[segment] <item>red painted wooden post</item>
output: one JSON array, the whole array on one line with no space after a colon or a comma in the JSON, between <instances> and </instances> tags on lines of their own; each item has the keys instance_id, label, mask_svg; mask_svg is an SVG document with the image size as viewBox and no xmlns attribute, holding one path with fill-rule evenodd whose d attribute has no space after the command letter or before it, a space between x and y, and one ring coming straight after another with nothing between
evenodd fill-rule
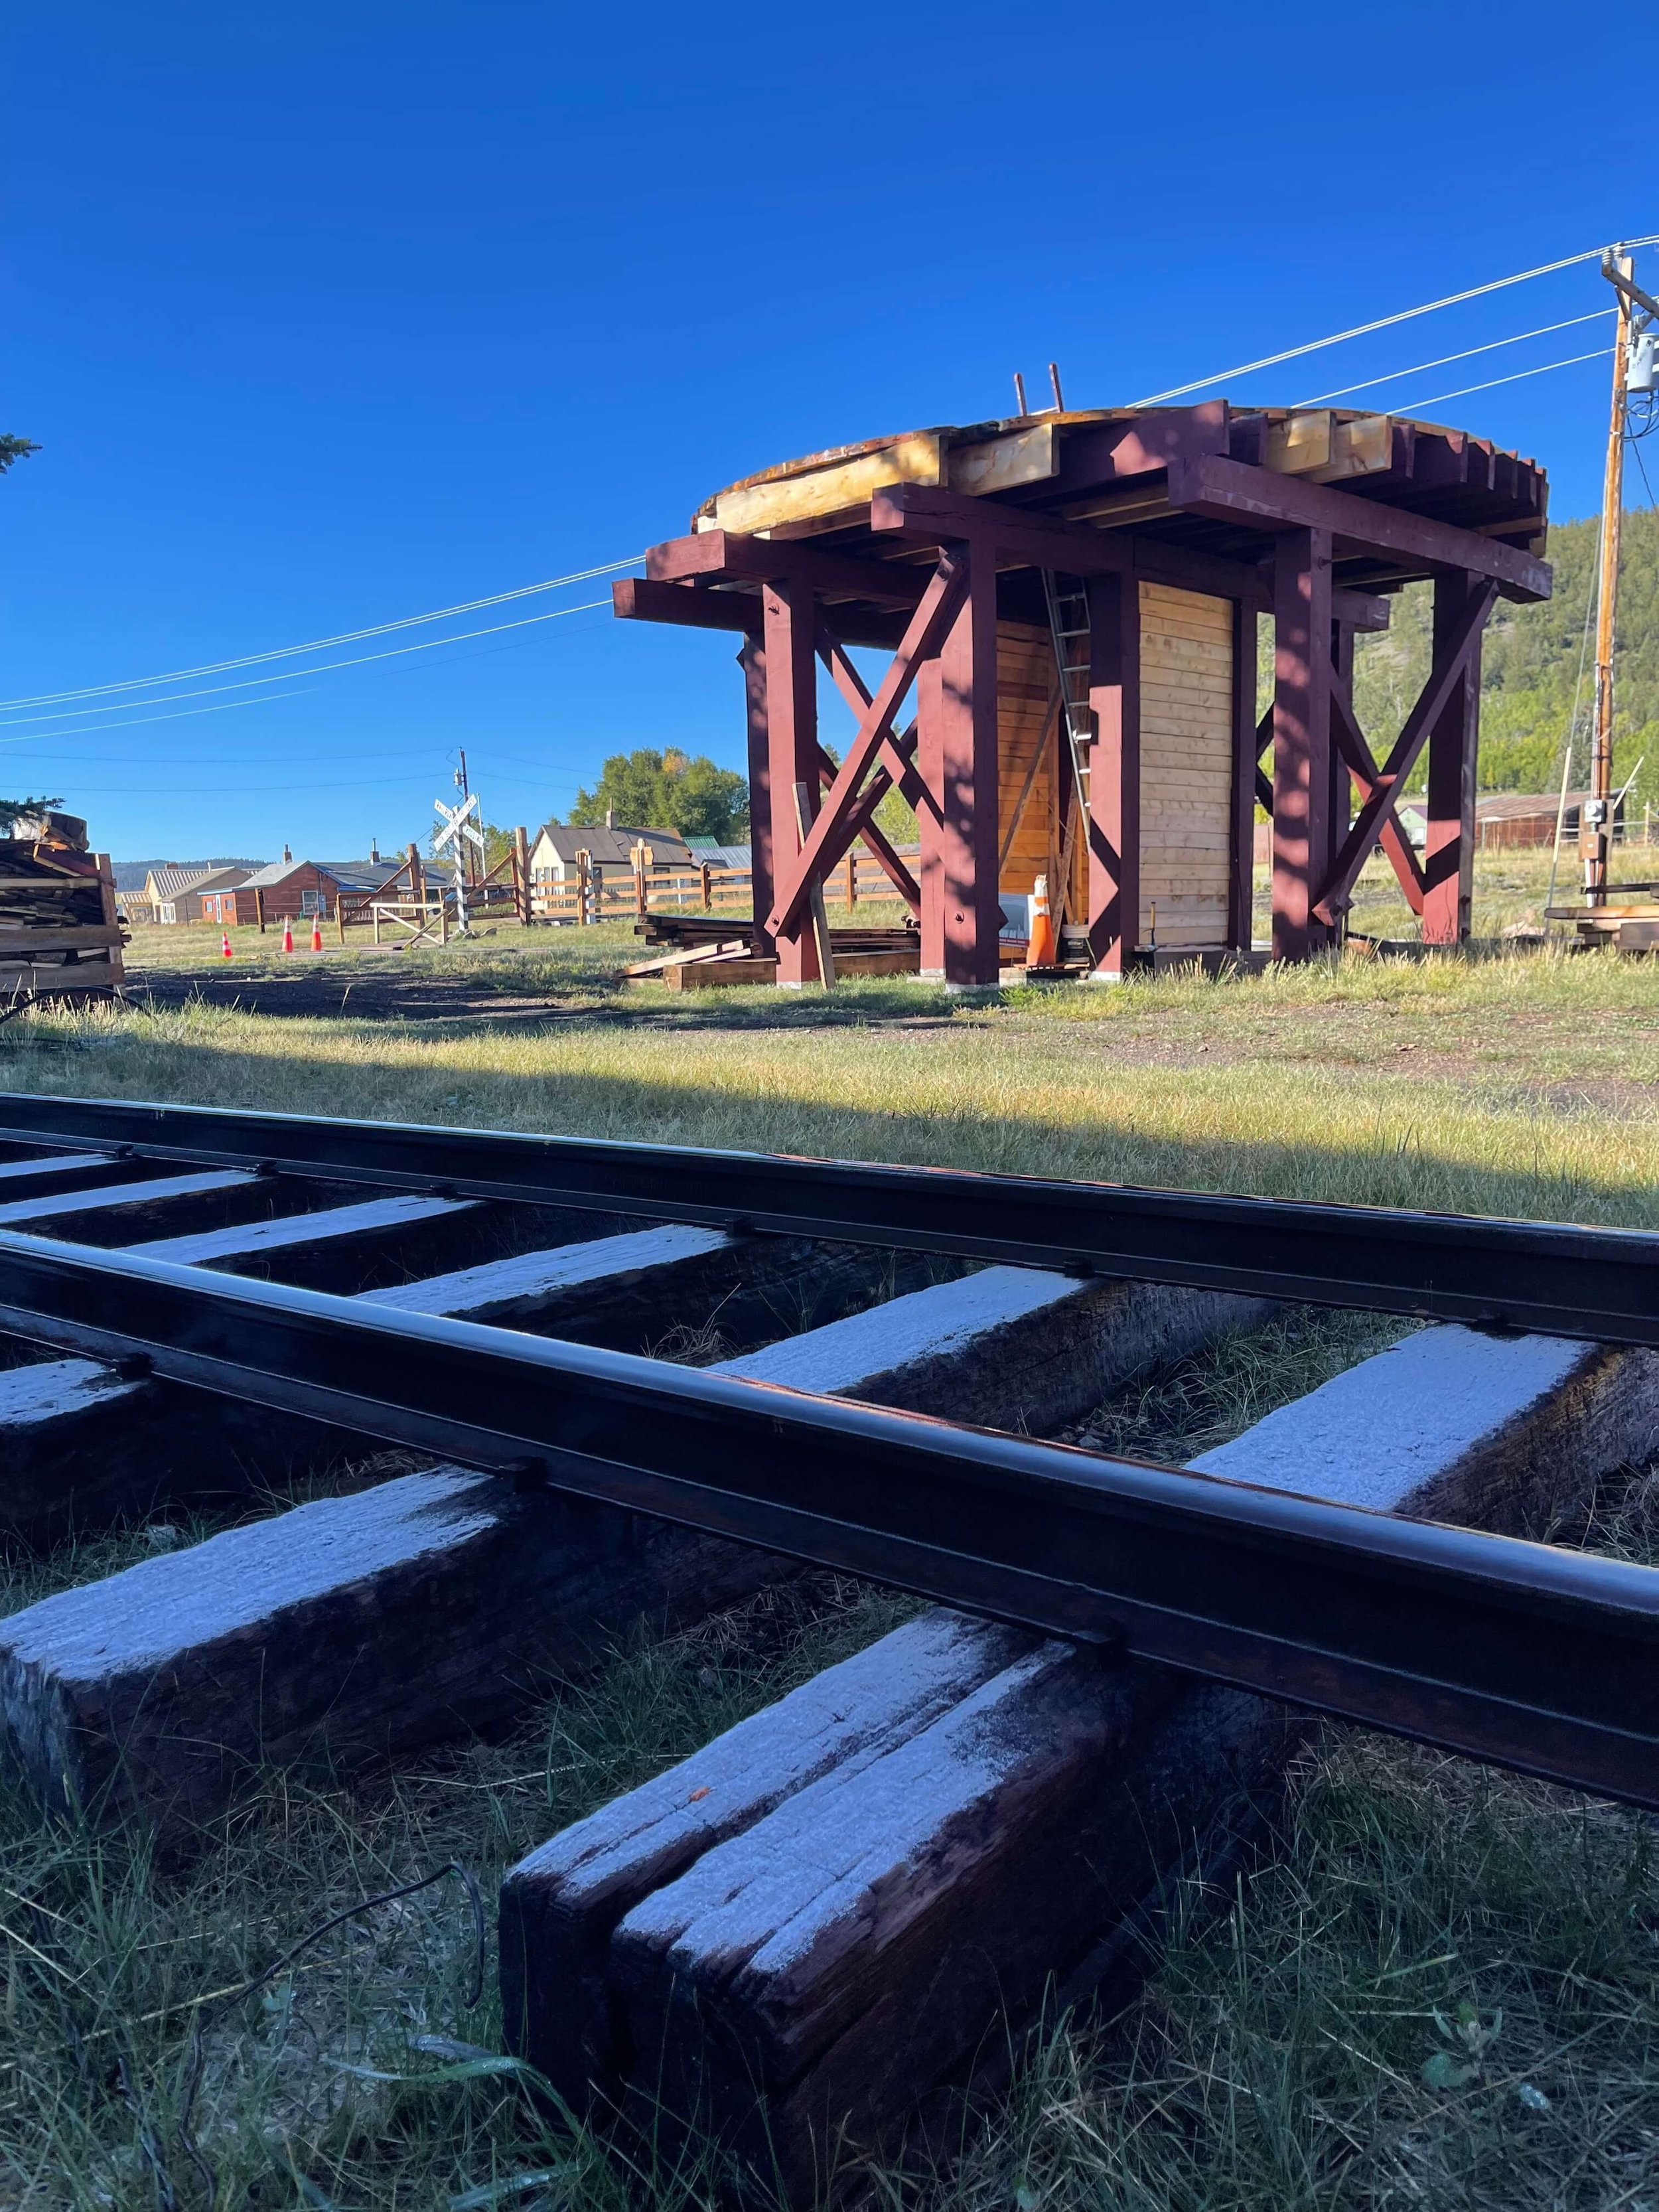
<instances>
[{"instance_id":1,"label":"red painted wooden post","mask_svg":"<svg viewBox=\"0 0 1659 2212\"><path fill-rule=\"evenodd\" d=\"M1423 864L1425 881L1421 929L1423 942L1446 945L1467 941L1470 933L1481 647L1477 638L1431 732L1428 743L1427 828ZM1441 573L1435 580L1433 630L1436 657L1439 657L1480 579L1462 570Z\"/></svg>"},{"instance_id":2,"label":"red painted wooden post","mask_svg":"<svg viewBox=\"0 0 1659 2212\"><path fill-rule=\"evenodd\" d=\"M1328 754L1328 792L1327 821L1326 866L1341 849L1351 825L1352 780L1333 723ZM1351 702L1354 662L1354 628L1334 609L1331 629L1331 658L1334 672L1340 678L1344 696ZM1332 933L1338 939L1346 936L1346 915L1340 917L1340 927Z\"/></svg>"},{"instance_id":3,"label":"red painted wooden post","mask_svg":"<svg viewBox=\"0 0 1659 2212\"><path fill-rule=\"evenodd\" d=\"M750 824L751 899L753 922L752 950L757 957L771 957L775 943L764 924L774 902L775 880L769 744L767 694L767 655L762 638L747 635L737 658L744 676L747 732L747 761L750 792Z\"/></svg>"},{"instance_id":4,"label":"red painted wooden post","mask_svg":"<svg viewBox=\"0 0 1659 2212\"><path fill-rule=\"evenodd\" d=\"M1231 856L1226 943L1236 951L1249 951L1253 939L1254 863L1257 765L1260 751L1256 702L1257 675L1257 614L1255 605L1235 601L1233 611L1233 708L1234 736L1231 823Z\"/></svg>"},{"instance_id":5,"label":"red painted wooden post","mask_svg":"<svg viewBox=\"0 0 1659 2212\"><path fill-rule=\"evenodd\" d=\"M1331 546L1328 531L1290 530L1276 539L1274 570L1275 679L1273 730L1273 951L1276 959L1303 959L1330 941L1331 932L1311 913L1333 856L1329 832Z\"/></svg>"},{"instance_id":6,"label":"red painted wooden post","mask_svg":"<svg viewBox=\"0 0 1659 2212\"><path fill-rule=\"evenodd\" d=\"M818 787L815 599L811 586L792 582L767 585L763 594L766 675L766 714L769 744L769 793L774 870L780 854L798 854L804 842L797 825L795 786L805 784L810 813L817 815ZM787 929L776 934L777 980L780 985L797 985L821 981L809 903L805 902ZM757 896L757 918L769 912Z\"/></svg>"},{"instance_id":7,"label":"red painted wooden post","mask_svg":"<svg viewBox=\"0 0 1659 2212\"><path fill-rule=\"evenodd\" d=\"M922 861L921 972L957 986L995 984L999 978L997 641L995 568L988 551L971 554L964 546L959 555L969 568L967 595L935 660L924 665L918 688L919 750L923 773L939 805L937 823L925 808L919 816Z\"/></svg>"},{"instance_id":8,"label":"red painted wooden post","mask_svg":"<svg viewBox=\"0 0 1659 2212\"><path fill-rule=\"evenodd\" d=\"M1096 726L1089 769L1088 927L1091 971L1103 979L1117 980L1131 963L1139 944L1139 619L1138 584L1132 575L1093 578L1088 586L1091 634L1090 702ZM1064 732L1058 734L1057 772L1070 777Z\"/></svg>"}]
</instances>

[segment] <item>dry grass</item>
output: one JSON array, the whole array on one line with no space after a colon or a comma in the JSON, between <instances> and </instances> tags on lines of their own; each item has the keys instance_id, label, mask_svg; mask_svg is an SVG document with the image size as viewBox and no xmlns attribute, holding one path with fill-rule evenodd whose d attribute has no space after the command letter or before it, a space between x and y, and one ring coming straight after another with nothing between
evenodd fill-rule
<instances>
[{"instance_id":1,"label":"dry grass","mask_svg":"<svg viewBox=\"0 0 1659 2212\"><path fill-rule=\"evenodd\" d=\"M1171 978L1113 991L1012 992L1000 1006L900 983L821 994L618 995L613 975L635 944L622 929L410 958L541 993L562 1018L525 1029L272 1018L227 1009L41 1014L0 1029L0 1085L804 1150L1649 1224L1659 1219L1659 969L1604 957L1343 964L1218 986ZM665 2169L646 2141L599 2142L549 2123L514 2070L454 2048L501 2049L492 1995L467 2007L474 1948L465 1895L447 1882L337 1929L257 1995L198 2002L251 1979L324 1913L456 1858L484 1887L526 1846L890 1625L894 1601L820 1579L664 1643L621 1651L600 1680L556 1687L508 1741L452 1748L351 1786L277 1778L182 1870L41 1820L18 1792L0 1792L0 2204L26 2208L202 2206L206 2192L176 2133L198 2010L206 2020L198 2135L226 2205L477 2212L488 2204L671 2212L733 2201L713 2152ZM1648 1822L1405 1747L1348 1735L1304 1777L1280 1858L1220 1900L1193 1893L1145 2001L1113 2027L1058 2024L944 2172L882 2168L865 2177L878 2199L947 2212L1055 2205L1126 2212L1307 2207L1659 2207L1658 1905ZM1388 1340L1392 1323L1297 1315L1122 1396L1087 1426L1097 1442L1170 1457L1201 1450ZM192 1534L191 1528L130 1531L15 1569L0 1611ZM1591 1540L1650 1558L1659 1530L1655 1488L1637 1481L1604 1501Z\"/></svg>"}]
</instances>

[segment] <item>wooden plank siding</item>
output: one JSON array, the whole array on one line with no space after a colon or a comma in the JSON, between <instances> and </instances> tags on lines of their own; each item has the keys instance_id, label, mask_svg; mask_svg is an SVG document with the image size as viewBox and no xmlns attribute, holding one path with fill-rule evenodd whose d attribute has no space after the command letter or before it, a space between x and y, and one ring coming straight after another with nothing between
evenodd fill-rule
<instances>
[{"instance_id":1,"label":"wooden plank siding","mask_svg":"<svg viewBox=\"0 0 1659 2212\"><path fill-rule=\"evenodd\" d=\"M1060 801L1055 773L1065 757L1058 718L1049 724L1049 706L1056 684L1053 649L1046 627L1004 622L998 624L999 778L999 846L1009 846L1000 872L999 890L1012 894L1030 894L1037 874L1047 874L1056 927L1061 918L1058 893L1061 844ZM1084 839L1074 837L1070 895L1064 909L1069 918L1080 918L1087 909L1087 854ZM1048 740L1010 843L1010 831L1046 726Z\"/></svg>"},{"instance_id":2,"label":"wooden plank siding","mask_svg":"<svg viewBox=\"0 0 1659 2212\"><path fill-rule=\"evenodd\" d=\"M998 624L999 801L999 848L1007 842L1013 817L1042 737L1054 682L1053 655L1045 629L1004 622ZM1038 766L1029 799L1000 870L999 890L1012 893L1030 893L1036 876L1050 869L1055 818L1054 763L1051 755Z\"/></svg>"},{"instance_id":3,"label":"wooden plank siding","mask_svg":"<svg viewBox=\"0 0 1659 2212\"><path fill-rule=\"evenodd\" d=\"M1219 946L1227 940L1231 859L1233 732L1233 611L1229 600L1143 580L1139 585L1141 639L1140 719L1140 881L1141 943L1150 939L1154 903L1158 946Z\"/></svg>"}]
</instances>

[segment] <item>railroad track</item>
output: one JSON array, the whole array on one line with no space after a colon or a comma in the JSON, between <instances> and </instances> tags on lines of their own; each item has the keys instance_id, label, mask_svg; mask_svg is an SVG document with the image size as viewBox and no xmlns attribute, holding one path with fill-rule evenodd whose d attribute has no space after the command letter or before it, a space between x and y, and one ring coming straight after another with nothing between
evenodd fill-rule
<instances>
[{"instance_id":1,"label":"railroad track","mask_svg":"<svg viewBox=\"0 0 1659 2212\"><path fill-rule=\"evenodd\" d=\"M232 1794L237 1765L293 1754L325 1724L332 1756L406 1748L495 1711L506 1675L639 1615L685 1619L802 1561L851 1571L954 1607L926 1659L927 1696L893 1701L915 1655L842 1703L885 1715L830 1764L921 1759L915 1731L999 1691L1031 1741L1074 1742L1079 1781L1168 1720L1173 1695L1278 1700L1646 1807L1659 1806L1659 1571L1494 1533L1627 1457L1659 1449L1659 1237L1624 1232L585 1140L16 1095L0 1097L0 1320L15 1359L0 1381L0 1518L22 1540L204 1491L189 1468L234 1462L241 1480L336 1432L441 1461L441 1468L261 1522L0 1623L0 1687L13 1744L43 1790L77 1796L104 1816L188 1823ZM1442 1324L1190 1469L1155 1467L1042 1440L1121 1382L1291 1300L1407 1315ZM543 1949L581 1920L585 1860L553 1845L503 1897L503 1973L521 2040L562 2087L623 2083L626 2063L589 2041L552 2048ZM792 1751L767 1796L770 1737L741 1753L743 1818L697 1833L715 1858L825 1786ZM710 1369L649 1355L646 1346L718 1320L737 1353ZM247 1741L225 1656L257 1645L268 1737ZM631 1912L690 1879L684 1840L647 1863ZM673 2046L702 2049L666 1998L645 2002L637 1959L622 1979ZM146 1603L198 1626L164 1657ZM1157 1720L1101 1719L1103 1680ZM614 1913L588 1947L646 1942ZM343 1696L329 1670L365 1673L374 1690ZM622 1999L592 1984L593 2016L614 2019Z\"/></svg>"}]
</instances>

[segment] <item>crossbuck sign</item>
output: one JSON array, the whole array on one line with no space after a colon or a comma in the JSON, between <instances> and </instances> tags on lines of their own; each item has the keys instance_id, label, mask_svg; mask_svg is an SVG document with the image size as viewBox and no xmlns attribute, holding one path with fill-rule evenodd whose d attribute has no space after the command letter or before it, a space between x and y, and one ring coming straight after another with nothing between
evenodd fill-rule
<instances>
[{"instance_id":1,"label":"crossbuck sign","mask_svg":"<svg viewBox=\"0 0 1659 2212\"><path fill-rule=\"evenodd\" d=\"M434 808L443 824L434 835L434 854L450 847L453 868L457 933L465 932L468 927L465 901L465 842L470 842L483 856L486 842L474 817L479 813L478 796L472 793L460 804L452 807L441 799L434 799Z\"/></svg>"}]
</instances>

